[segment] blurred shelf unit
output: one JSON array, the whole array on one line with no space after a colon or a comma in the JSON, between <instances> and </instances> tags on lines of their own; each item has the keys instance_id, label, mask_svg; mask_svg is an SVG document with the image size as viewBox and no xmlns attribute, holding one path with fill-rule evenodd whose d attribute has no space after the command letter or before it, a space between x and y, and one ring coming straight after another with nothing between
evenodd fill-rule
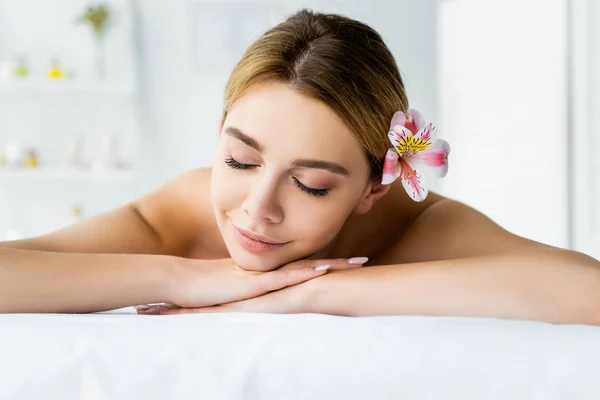
<instances>
[{"instance_id":1,"label":"blurred shelf unit","mask_svg":"<svg viewBox=\"0 0 600 400\"><path fill-rule=\"evenodd\" d=\"M102 171L77 169L64 167L17 168L5 167L0 167L0 181L29 179L34 180L69 180L76 181L80 180L87 181L95 181L118 182L129 183L134 181L134 174L132 170L128 169L119 169Z\"/></svg>"},{"instance_id":2,"label":"blurred shelf unit","mask_svg":"<svg viewBox=\"0 0 600 400\"><path fill-rule=\"evenodd\" d=\"M1 20L12 22L1 26L0 55L0 241L17 231L23 238L63 227L62 213L76 205L90 215L115 207L138 193L140 173L138 161L145 148L140 129L139 42L137 0L117 0L86 2L75 0L53 2L46 1L0 0ZM109 6L109 25L99 48L91 26L77 23L94 5L97 9L100 4ZM35 2L35 11L30 9Z\"/></svg>"},{"instance_id":3,"label":"blurred shelf unit","mask_svg":"<svg viewBox=\"0 0 600 400\"><path fill-rule=\"evenodd\" d=\"M12 80L0 81L0 96L13 95L71 95L92 95L113 96L126 97L134 95L135 91L134 85L129 82L78 81L76 80L63 80L57 81L37 79L26 79L22 80Z\"/></svg>"}]
</instances>

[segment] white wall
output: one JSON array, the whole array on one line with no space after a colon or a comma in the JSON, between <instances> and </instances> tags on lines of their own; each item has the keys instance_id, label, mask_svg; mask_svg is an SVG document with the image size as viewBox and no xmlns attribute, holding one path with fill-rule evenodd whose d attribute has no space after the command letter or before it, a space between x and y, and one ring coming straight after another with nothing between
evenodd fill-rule
<instances>
[{"instance_id":1,"label":"white wall","mask_svg":"<svg viewBox=\"0 0 600 400\"><path fill-rule=\"evenodd\" d=\"M600 72L600 29L600 2L590 0L589 4L591 8L588 21L590 42L590 57L592 61L590 65L590 77L592 80L590 87L592 94L589 101L589 114L591 117L592 125L587 132L589 140L589 146L588 151L590 163L586 168L591 170L589 181L591 187L586 191L589 197L589 206L584 212L583 219L588 215L591 222L589 234L590 240L587 241L587 246L580 249L592 255L600 260L600 141ZM587 236L586 232L582 233Z\"/></svg>"},{"instance_id":2,"label":"white wall","mask_svg":"<svg viewBox=\"0 0 600 400\"><path fill-rule=\"evenodd\" d=\"M559 246L568 246L568 161L567 0L450 0L441 2L439 16L441 125L452 146L449 174L443 182L443 192L478 208L509 230L532 239Z\"/></svg>"},{"instance_id":3,"label":"white wall","mask_svg":"<svg viewBox=\"0 0 600 400\"><path fill-rule=\"evenodd\" d=\"M571 16L572 72L571 89L572 111L572 167L571 175L572 185L572 227L574 248L600 259L600 156L600 95L600 26L597 22L600 18L600 3L592 0L573 0Z\"/></svg>"}]
</instances>

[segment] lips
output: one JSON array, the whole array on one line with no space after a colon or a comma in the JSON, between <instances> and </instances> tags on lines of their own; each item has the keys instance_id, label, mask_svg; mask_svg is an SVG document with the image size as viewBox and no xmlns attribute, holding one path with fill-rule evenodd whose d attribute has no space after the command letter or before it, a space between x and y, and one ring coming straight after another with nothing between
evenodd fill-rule
<instances>
[{"instance_id":1,"label":"lips","mask_svg":"<svg viewBox=\"0 0 600 400\"><path fill-rule=\"evenodd\" d=\"M268 237L251 232L238 227L236 227L242 234L254 240L269 244L283 244L286 242L279 242Z\"/></svg>"},{"instance_id":2,"label":"lips","mask_svg":"<svg viewBox=\"0 0 600 400\"><path fill-rule=\"evenodd\" d=\"M256 234L249 231L243 230L233 225L234 236L239 244L247 251L257 254L263 254L274 251L291 242L278 242L265 236Z\"/></svg>"}]
</instances>

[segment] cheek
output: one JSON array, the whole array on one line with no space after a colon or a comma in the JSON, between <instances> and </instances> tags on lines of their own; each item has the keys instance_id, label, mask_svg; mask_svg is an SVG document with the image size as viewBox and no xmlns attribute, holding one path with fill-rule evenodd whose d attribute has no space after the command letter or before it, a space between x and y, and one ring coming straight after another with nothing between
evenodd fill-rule
<instances>
[{"instance_id":1,"label":"cheek","mask_svg":"<svg viewBox=\"0 0 600 400\"><path fill-rule=\"evenodd\" d=\"M306 243L312 243L319 244L330 241L341 228L349 214L350 210L336 202L327 203L311 199L310 204L306 201L302 201L304 196L302 193L299 200L303 203L298 205L289 207L286 214L286 218L289 222L289 226L293 226L298 237L302 237Z\"/></svg>"},{"instance_id":2,"label":"cheek","mask_svg":"<svg viewBox=\"0 0 600 400\"><path fill-rule=\"evenodd\" d=\"M226 211L234 208L240 205L244 195L243 180L239 175L226 166L218 165L214 165L212 170L211 181L211 195L213 204L216 209Z\"/></svg>"}]
</instances>

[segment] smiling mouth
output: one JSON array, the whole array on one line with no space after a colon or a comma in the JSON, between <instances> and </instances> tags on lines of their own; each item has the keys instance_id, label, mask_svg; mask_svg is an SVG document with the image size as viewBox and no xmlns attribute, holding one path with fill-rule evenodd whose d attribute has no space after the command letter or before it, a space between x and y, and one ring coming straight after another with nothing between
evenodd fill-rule
<instances>
[{"instance_id":1,"label":"smiling mouth","mask_svg":"<svg viewBox=\"0 0 600 400\"><path fill-rule=\"evenodd\" d=\"M262 235L256 234L252 232L238 227L234 225L235 229L236 229L243 235L255 241L271 245L281 245L289 242L279 242Z\"/></svg>"},{"instance_id":2,"label":"smiling mouth","mask_svg":"<svg viewBox=\"0 0 600 400\"><path fill-rule=\"evenodd\" d=\"M250 232L242 230L234 226L234 235L239 245L243 247L247 251L258 254L262 254L277 250L278 249L290 242L286 242L282 243L278 242L267 242L260 240L248 235L253 235L256 237L257 235L253 234ZM264 238L263 236L259 236L257 237ZM248 232L248 234L244 233Z\"/></svg>"}]
</instances>

